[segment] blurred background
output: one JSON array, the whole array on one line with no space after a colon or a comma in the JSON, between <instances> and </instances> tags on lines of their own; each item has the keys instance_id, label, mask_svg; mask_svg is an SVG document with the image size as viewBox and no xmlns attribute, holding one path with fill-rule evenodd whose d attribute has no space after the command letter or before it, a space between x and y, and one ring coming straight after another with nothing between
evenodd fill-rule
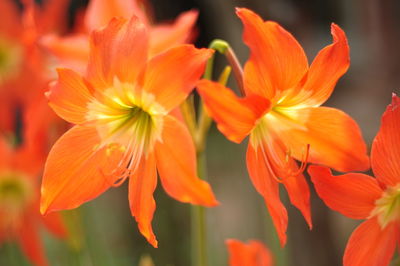
<instances>
[{"instance_id":1,"label":"blurred background","mask_svg":"<svg viewBox=\"0 0 400 266\"><path fill-rule=\"evenodd\" d=\"M198 34L195 43L196 47L206 47L215 37L228 41L237 54L242 64L247 60L249 51L242 41L242 26L235 14L235 7L248 7L265 19L276 21L293 34L304 48L310 63L319 50L331 43L330 25L333 21L346 31L351 51L351 63L349 71L339 81L333 94L325 105L341 109L352 116L359 124L369 149L373 138L378 130L382 113L390 102L392 92L400 93L400 1L396 0L242 0L150 0L156 22L171 21L184 11L194 9L200 11L197 23ZM331 211L318 199L311 185L313 230L309 230L299 211L290 205L285 190L281 193L289 212L288 239L287 246L282 250L262 199L257 193L250 182L245 165L246 142L239 145L227 141L213 126L207 142L207 161L208 179L221 205L207 211L207 218L210 265L226 265L228 256L224 242L228 238L235 238L244 241L251 239L261 239L274 253L276 265L328 265L340 265L345 245L350 234L359 223ZM153 227L159 242L159 249L152 248L139 233L136 223L130 214L127 197L127 183L120 187L112 189L76 210L62 212L71 236L68 241L60 240L43 231L42 235L45 239L45 249L51 265L91 265L95 266L118 265L137 265L143 256L150 256L156 265L190 266L190 206L176 201L168 197L159 185L155 194L157 208L153 222ZM11 241L0 246L0 265L29 265L16 244ZM69 27L73 28L75 17L87 6L88 0L71 0L69 7ZM226 63L225 59L217 55L217 74ZM229 85L235 88L232 77ZM336 132L331 132L333 139Z\"/></svg>"}]
</instances>

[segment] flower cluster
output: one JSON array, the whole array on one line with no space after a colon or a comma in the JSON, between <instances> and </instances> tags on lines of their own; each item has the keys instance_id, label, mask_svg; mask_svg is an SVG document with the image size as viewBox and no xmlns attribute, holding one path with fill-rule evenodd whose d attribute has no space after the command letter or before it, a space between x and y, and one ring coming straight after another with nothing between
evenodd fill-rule
<instances>
[{"instance_id":1,"label":"flower cluster","mask_svg":"<svg viewBox=\"0 0 400 266\"><path fill-rule=\"evenodd\" d=\"M68 234L57 211L76 208L102 194L110 188L128 182L128 196L130 209L140 232L152 246L159 247L152 225L156 202L153 196L159 177L166 194L178 201L212 208L219 204L210 185L202 176L198 158L202 155L208 130L213 119L222 134L230 141L240 143L248 136L246 160L249 177L257 192L261 195L270 214L282 248L287 242L288 213L280 197L280 184L286 189L291 203L301 212L310 229L312 225L309 186L304 173L308 172L319 197L331 208L353 219L367 219L351 235L344 254L344 265L388 265L400 242L400 98L393 94L392 101L383 115L381 127L372 145L371 163L375 178L359 173L332 176L331 169L342 172L365 171L371 167L366 146L356 122L341 110L323 106L332 93L336 84L349 68L349 46L345 32L336 24L331 25L332 43L320 50L310 65L303 49L294 37L276 22L266 21L249 9L237 8L236 13L243 25L243 41L251 51L243 70L231 48L225 41L217 41L208 48L197 48L190 43L195 37L195 23L199 12L193 10L181 14L173 23L157 24L153 22L151 8L146 1L106 0L91 0L82 18L70 29L66 23L68 0L47 0L40 6L32 0L24 0L21 13L12 0L1 0L0 7L7 16L0 23L0 215L0 241L17 240L32 264L47 265L38 231L41 223L57 236L64 237ZM246 244L231 239L226 242L229 252L229 265L273 265L272 253L260 242L253 239ZM210 80L213 58L217 52L225 54L233 70L241 95L225 87L231 68L225 69L218 81ZM204 238L199 245L200 253L196 258L206 265ZM199 113L191 95L195 89L200 96ZM198 227L204 226L204 217L199 215ZM195 209L201 214L205 209Z\"/></svg>"}]
</instances>

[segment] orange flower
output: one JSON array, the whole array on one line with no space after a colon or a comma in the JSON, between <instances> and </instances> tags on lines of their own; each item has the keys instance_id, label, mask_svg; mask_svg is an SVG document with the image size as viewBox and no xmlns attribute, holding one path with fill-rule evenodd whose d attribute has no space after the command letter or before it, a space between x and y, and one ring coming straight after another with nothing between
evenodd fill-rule
<instances>
[{"instance_id":1,"label":"orange flower","mask_svg":"<svg viewBox=\"0 0 400 266\"><path fill-rule=\"evenodd\" d=\"M279 191L279 183L283 184L288 192L291 201L302 213L311 228L311 222L308 186L302 174L307 161L327 165L340 171L368 169L369 165L366 148L357 125L348 115L337 109L320 106L331 94L337 81L345 72L349 65L349 50L345 34L337 25L332 24L333 43L321 50L310 67L303 50L293 36L276 23L269 21L265 22L257 15L249 10L241 8L236 11L244 25L244 41L250 47L251 55L245 66L243 79L246 98L239 98L230 90L216 83L206 80L199 81L198 90L203 99L210 114L215 120L220 131L231 141L239 143L249 134L250 138L247 153L247 165L251 180L259 193L263 196L277 230L282 247L286 242L287 212L280 200ZM300 169L294 159L302 161Z\"/></svg>"},{"instance_id":2,"label":"orange flower","mask_svg":"<svg viewBox=\"0 0 400 266\"><path fill-rule=\"evenodd\" d=\"M25 146L21 147L16 150L8 146L4 139L0 139L0 218L0 244L6 241L12 240L17 241L25 255L28 257L33 264L42 266L48 264L44 255L43 246L39 234L39 228L43 225L52 233L59 237L64 237L66 233L62 223L58 214L53 214L43 217L39 212L39 193L38 174L40 171L41 160L37 160L39 156Z\"/></svg>"},{"instance_id":3,"label":"orange flower","mask_svg":"<svg viewBox=\"0 0 400 266\"><path fill-rule=\"evenodd\" d=\"M45 0L40 7L32 0L25 0L21 1L23 5L23 11L18 10L16 2L12 0L2 0L0 3L0 9L4 15L0 23L0 114L0 130L5 131L13 131L13 122L16 112L24 108L28 105L37 104L36 101L44 97L43 92L49 79L49 75L47 67L48 59L41 49L38 49L37 42L40 35L52 31L61 30L65 24L65 7L69 2L69 0Z\"/></svg>"},{"instance_id":4,"label":"orange flower","mask_svg":"<svg viewBox=\"0 0 400 266\"><path fill-rule=\"evenodd\" d=\"M233 239L228 239L226 243L229 253L229 266L273 266L273 259L270 251L266 248L262 242L254 240L249 241L247 245L237 240Z\"/></svg>"},{"instance_id":5,"label":"orange flower","mask_svg":"<svg viewBox=\"0 0 400 266\"><path fill-rule=\"evenodd\" d=\"M158 246L152 230L151 223L155 207L155 202L152 195L157 183L157 170L160 176L163 187L170 196L180 201L214 207L217 203L209 185L197 177L194 145L186 126L169 113L182 102L191 91L203 72L207 59L212 55L212 50L195 48L191 45L181 45L147 60L148 37L145 26L134 17L128 21L115 18L102 30L92 32L91 40L91 53L86 76L82 77L74 71L66 69L58 69L59 78L48 94L50 105L59 116L76 125L63 135L53 147L46 162L42 186L41 212L74 208L96 197L112 186L117 186L129 177L129 198L132 215L136 218L140 231L153 246Z\"/></svg>"},{"instance_id":6,"label":"orange flower","mask_svg":"<svg viewBox=\"0 0 400 266\"><path fill-rule=\"evenodd\" d=\"M118 17L129 18L134 14L145 24L149 31L149 54L154 55L164 51L176 45L189 42L193 39L194 33L193 29L199 12L193 10L182 13L172 24L167 23L157 24L152 23L152 19L149 11L150 7L147 1L139 0L91 0L87 9L84 20L84 33L79 33L73 34L63 37L59 37L55 35L48 35L42 40L42 44L53 54L57 57L61 64L83 72L89 55L89 43L88 36L91 31L105 26L114 17Z\"/></svg>"},{"instance_id":7,"label":"orange flower","mask_svg":"<svg viewBox=\"0 0 400 266\"><path fill-rule=\"evenodd\" d=\"M334 177L328 168L320 166L310 166L308 170L318 194L325 203L334 210L339 212L348 217L355 219L367 219L352 234L347 245L344 256L344 266L365 265L388 265L395 251L396 247L400 242L400 135L400 98L393 94L392 101L383 115L381 127L372 145L371 160L372 169L377 179L363 174L351 173Z\"/></svg>"}]
</instances>

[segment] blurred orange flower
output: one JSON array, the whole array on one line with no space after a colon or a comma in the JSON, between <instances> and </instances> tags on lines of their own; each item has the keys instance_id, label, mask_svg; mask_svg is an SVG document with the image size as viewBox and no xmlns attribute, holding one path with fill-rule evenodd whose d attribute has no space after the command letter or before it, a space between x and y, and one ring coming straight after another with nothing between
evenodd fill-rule
<instances>
[{"instance_id":1,"label":"blurred orange flower","mask_svg":"<svg viewBox=\"0 0 400 266\"><path fill-rule=\"evenodd\" d=\"M36 154L33 149L28 148L24 145L16 149L11 148L2 137L0 140L0 187L0 244L6 241L14 240L18 242L23 252L30 260L33 264L42 266L48 264L44 255L43 246L39 233L40 227L44 225L50 232L59 237L65 237L66 234L65 229L58 214L51 214L44 217L39 213L39 176L43 162L40 159L41 156Z\"/></svg>"},{"instance_id":2,"label":"blurred orange flower","mask_svg":"<svg viewBox=\"0 0 400 266\"><path fill-rule=\"evenodd\" d=\"M257 190L264 198L278 233L282 247L286 242L286 231L288 220L286 208L281 202L279 194L279 183L283 184L288 192L291 201L302 213L311 228L311 221L309 195L309 188L302 174L308 161L329 166L341 171L356 170L364 170L370 167L364 142L356 122L343 112L334 108L320 107L330 96L338 79L345 73L349 65L349 49L344 32L337 25L332 24L333 43L321 50L310 66L302 48L290 33L274 22L268 21L264 22L258 15L247 9L241 8L236 11L244 25L244 41L250 47L251 55L245 66L243 79L246 97L240 99L230 90L219 84L206 80L199 81L198 90L203 99L210 114L217 123L218 128L229 140L239 143L249 134L250 138L247 153L247 166L252 181ZM302 161L300 168L294 159Z\"/></svg>"},{"instance_id":3,"label":"blurred orange flower","mask_svg":"<svg viewBox=\"0 0 400 266\"><path fill-rule=\"evenodd\" d=\"M191 41L195 35L194 26L199 13L193 10L182 13L173 23L168 23L154 24L152 21L151 8L147 1L141 0L90 0L84 19L83 33L76 33L62 37L52 34L44 37L42 43L52 54L56 56L62 66L66 66L74 69L80 72L84 72L89 55L89 36L90 32L96 29L104 27L114 17L130 18L132 15L136 15L145 25L149 32L149 54L154 55L164 51L176 45L186 43Z\"/></svg>"},{"instance_id":4,"label":"blurred orange flower","mask_svg":"<svg viewBox=\"0 0 400 266\"><path fill-rule=\"evenodd\" d=\"M197 177L195 151L192 139L185 125L170 113L184 100L194 87L204 70L206 61L212 54L212 50L195 48L191 45L183 45L172 48L150 59L147 58L148 36L145 25L134 16L128 21L121 18L112 19L106 28L91 33L91 53L85 78L69 69L58 69L59 79L51 88L48 95L50 105L59 116L76 125L61 137L53 147L46 162L42 186L41 212L46 213L50 211L74 208L96 197L112 186L117 186L129 177L129 198L132 215L136 218L140 231L153 246L157 247L157 242L153 233L151 223L155 207L155 202L152 196L157 182L157 168L163 187L170 196L180 201L214 207L217 203L209 185Z\"/></svg>"},{"instance_id":5,"label":"blurred orange flower","mask_svg":"<svg viewBox=\"0 0 400 266\"><path fill-rule=\"evenodd\" d=\"M248 241L248 243L246 244L234 239L227 239L226 243L229 253L229 266L270 266L274 265L272 255L268 249L264 245L262 242L254 240Z\"/></svg>"},{"instance_id":6,"label":"blurred orange flower","mask_svg":"<svg viewBox=\"0 0 400 266\"><path fill-rule=\"evenodd\" d=\"M0 2L0 9L5 16L0 22L0 131L9 133L15 131L15 118L17 113L25 113L25 109L35 109L39 102L43 102L44 98L44 90L51 76L48 66L48 57L38 46L37 40L45 33L54 32L60 32L64 30L66 25L66 7L70 0L46 0L39 6L32 0L22 0L22 11L19 10L15 1L11 0L4 0Z\"/></svg>"},{"instance_id":7,"label":"blurred orange flower","mask_svg":"<svg viewBox=\"0 0 400 266\"><path fill-rule=\"evenodd\" d=\"M392 101L383 115L381 127L373 142L371 156L371 163L376 179L364 174L351 173L334 177L328 167L317 166L310 166L308 170L318 194L325 203L334 210L339 212L348 217L355 219L366 219L352 234L346 248L343 261L345 266L362 265L389 265L391 259L400 240L400 123L400 98L393 94Z\"/></svg>"}]
</instances>

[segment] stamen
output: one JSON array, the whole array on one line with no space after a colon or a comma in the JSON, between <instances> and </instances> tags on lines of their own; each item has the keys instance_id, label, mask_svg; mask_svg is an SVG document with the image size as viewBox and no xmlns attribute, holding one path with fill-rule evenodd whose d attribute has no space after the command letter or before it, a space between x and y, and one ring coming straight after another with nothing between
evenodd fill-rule
<instances>
[{"instance_id":1,"label":"stamen","mask_svg":"<svg viewBox=\"0 0 400 266\"><path fill-rule=\"evenodd\" d=\"M163 117L166 113L163 107L156 102L154 95L143 92L139 94L133 94L135 88L133 84L125 83L120 82L115 76L113 86L104 91L98 92L99 94L88 106L87 120L95 126L102 141L100 148L110 145L116 144L125 149L113 157L107 157L108 163L113 169L108 168L98 169L110 186L116 187L121 185L128 178L135 173L143 156L147 156L152 150L155 144L156 140L161 139L163 123Z\"/></svg>"},{"instance_id":2,"label":"stamen","mask_svg":"<svg viewBox=\"0 0 400 266\"><path fill-rule=\"evenodd\" d=\"M307 144L305 153L303 153L300 168L296 171L291 170L290 162L291 154L290 150L286 151L285 156L285 165L281 165L283 161L279 159L279 155L277 154L276 149L272 149L269 146L269 152L265 152L264 145L261 145L262 154L267 167L268 172L269 172L273 179L279 183L282 183L289 178L298 176L304 172L307 166L308 162L309 152L310 148L310 144ZM283 143L278 143L280 147L278 149L282 147ZM267 147L272 144L266 144Z\"/></svg>"}]
</instances>

